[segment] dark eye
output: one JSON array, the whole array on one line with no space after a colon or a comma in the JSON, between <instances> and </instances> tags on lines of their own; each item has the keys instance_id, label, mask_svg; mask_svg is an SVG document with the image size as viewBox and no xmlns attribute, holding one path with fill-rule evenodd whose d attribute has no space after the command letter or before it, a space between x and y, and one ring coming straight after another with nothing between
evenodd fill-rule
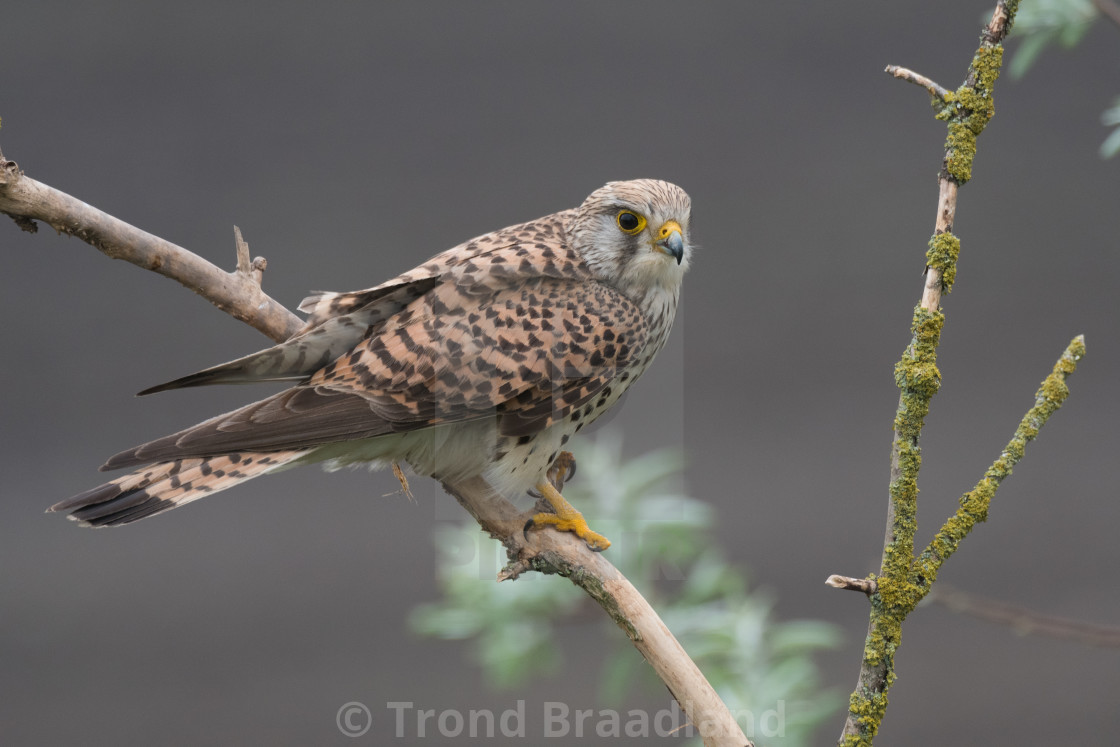
<instances>
[{"instance_id":1,"label":"dark eye","mask_svg":"<svg viewBox=\"0 0 1120 747\"><path fill-rule=\"evenodd\" d=\"M632 235L637 233L644 227L646 222L643 217L629 210L622 210L617 214L616 219L619 228L625 233Z\"/></svg>"}]
</instances>

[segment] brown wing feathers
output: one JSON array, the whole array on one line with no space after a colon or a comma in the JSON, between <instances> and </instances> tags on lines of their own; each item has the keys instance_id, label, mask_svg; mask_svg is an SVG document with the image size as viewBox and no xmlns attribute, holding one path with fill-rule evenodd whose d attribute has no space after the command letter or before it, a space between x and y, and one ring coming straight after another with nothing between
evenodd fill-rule
<instances>
[{"instance_id":1,"label":"brown wing feathers","mask_svg":"<svg viewBox=\"0 0 1120 747\"><path fill-rule=\"evenodd\" d=\"M317 294L300 307L312 314L305 329L291 340L264 351L149 389L144 393L205 384L291 379L303 381L294 388L111 457L101 469L152 465L53 506L51 511L71 511L73 518L95 525L127 523L219 490L297 459L318 445L377 436L496 415L505 435L530 435L599 397L609 397L611 383L644 343L639 309L618 291L594 281L579 256L561 238L568 212L470 241L377 288L346 294Z\"/></svg>"}]
</instances>

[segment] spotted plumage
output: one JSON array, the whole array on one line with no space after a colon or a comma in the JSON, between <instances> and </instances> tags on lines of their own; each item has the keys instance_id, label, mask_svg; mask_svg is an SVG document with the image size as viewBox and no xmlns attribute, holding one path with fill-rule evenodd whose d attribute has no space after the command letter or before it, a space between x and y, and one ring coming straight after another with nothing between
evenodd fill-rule
<instances>
[{"instance_id":1,"label":"spotted plumage","mask_svg":"<svg viewBox=\"0 0 1120 747\"><path fill-rule=\"evenodd\" d=\"M674 316L682 277L691 259L689 198L679 187L653 179L610 183L590 195L582 206L474 238L375 288L347 293L316 293L301 304L308 322L292 339L271 348L150 389L142 393L209 384L279 380L296 382L286 391L111 457L101 469L140 469L51 507L90 526L125 524L186 503L259 475L304 463L324 462L330 469L350 464L407 462L417 473L448 481L481 475L503 494L519 493L538 484L568 438L613 405L665 344Z\"/></svg>"}]
</instances>

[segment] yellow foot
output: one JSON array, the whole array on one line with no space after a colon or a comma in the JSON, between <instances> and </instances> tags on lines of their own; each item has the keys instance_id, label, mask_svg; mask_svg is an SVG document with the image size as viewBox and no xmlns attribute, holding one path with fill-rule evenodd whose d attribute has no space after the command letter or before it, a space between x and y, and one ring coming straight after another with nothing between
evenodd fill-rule
<instances>
[{"instance_id":1,"label":"yellow foot","mask_svg":"<svg viewBox=\"0 0 1120 747\"><path fill-rule=\"evenodd\" d=\"M568 503L554 486L546 480L542 480L535 486L542 496L551 506L556 513L538 513L527 522L523 530L526 535L530 529L550 526L559 531L568 531L573 533L584 541L592 551L600 552L608 548L611 543L606 537L591 530L582 514Z\"/></svg>"}]
</instances>

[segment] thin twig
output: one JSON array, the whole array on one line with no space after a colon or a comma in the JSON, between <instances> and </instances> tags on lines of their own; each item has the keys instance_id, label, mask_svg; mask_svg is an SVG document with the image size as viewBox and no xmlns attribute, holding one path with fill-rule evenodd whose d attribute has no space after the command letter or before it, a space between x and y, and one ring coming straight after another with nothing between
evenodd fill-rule
<instances>
[{"instance_id":1,"label":"thin twig","mask_svg":"<svg viewBox=\"0 0 1120 747\"><path fill-rule=\"evenodd\" d=\"M1089 646L1105 648L1120 648L1120 626L1101 625L1040 613L1020 606L981 597L939 583L927 597L929 602L939 604L955 612L1009 627L1018 635L1035 635L1074 642Z\"/></svg>"},{"instance_id":2,"label":"thin twig","mask_svg":"<svg viewBox=\"0 0 1120 747\"><path fill-rule=\"evenodd\" d=\"M896 78L915 84L927 90L930 94L944 103L950 102L952 95L950 91L929 78L909 69L895 65L887 65L884 71Z\"/></svg>"},{"instance_id":3,"label":"thin twig","mask_svg":"<svg viewBox=\"0 0 1120 747\"><path fill-rule=\"evenodd\" d=\"M846 590L860 591L865 594L873 594L879 589L875 578L856 578L833 574L826 579L826 585L836 588Z\"/></svg>"},{"instance_id":4,"label":"thin twig","mask_svg":"<svg viewBox=\"0 0 1120 747\"><path fill-rule=\"evenodd\" d=\"M1093 4L1097 9L1101 13L1112 22L1115 26L1120 27L1120 6L1111 0L1092 0Z\"/></svg>"},{"instance_id":5,"label":"thin twig","mask_svg":"<svg viewBox=\"0 0 1120 747\"><path fill-rule=\"evenodd\" d=\"M484 480L477 478L459 483L444 483L444 488L462 504L486 531L505 545L511 561L499 578L510 579L527 570L563 575L590 595L618 624L666 684L707 745L722 747L748 747L752 745L721 699L645 599L613 565L572 534L550 531L532 532L526 537L522 530L528 516L494 493ZM176 280L242 321L246 322L275 340L284 340L303 326L301 320L262 292L254 273L264 269L260 258L247 266L248 248L237 230L238 269L229 274L186 250L133 227L67 195L22 175L13 164L0 163L0 210L18 221L42 220L64 233L79 237L111 257L123 259Z\"/></svg>"},{"instance_id":6,"label":"thin twig","mask_svg":"<svg viewBox=\"0 0 1120 747\"><path fill-rule=\"evenodd\" d=\"M263 278L263 273L267 266L267 261L263 256L250 260L250 252L248 244L244 241L239 227L235 225L234 229L237 263L236 270L238 274L250 278L257 286L261 286Z\"/></svg>"},{"instance_id":7,"label":"thin twig","mask_svg":"<svg viewBox=\"0 0 1120 747\"><path fill-rule=\"evenodd\" d=\"M47 223L60 233L78 237L113 259L122 259L175 280L206 299L222 310L277 341L285 340L302 327L303 323L297 316L263 292L253 273L227 272L185 249L109 215L71 196L24 175L13 162L0 162L0 212L10 215L24 230L33 230L35 220Z\"/></svg>"},{"instance_id":8,"label":"thin twig","mask_svg":"<svg viewBox=\"0 0 1120 747\"><path fill-rule=\"evenodd\" d=\"M248 244L244 240L239 227L235 225L234 229L236 253L236 271L244 275L251 275L252 266Z\"/></svg>"}]
</instances>

